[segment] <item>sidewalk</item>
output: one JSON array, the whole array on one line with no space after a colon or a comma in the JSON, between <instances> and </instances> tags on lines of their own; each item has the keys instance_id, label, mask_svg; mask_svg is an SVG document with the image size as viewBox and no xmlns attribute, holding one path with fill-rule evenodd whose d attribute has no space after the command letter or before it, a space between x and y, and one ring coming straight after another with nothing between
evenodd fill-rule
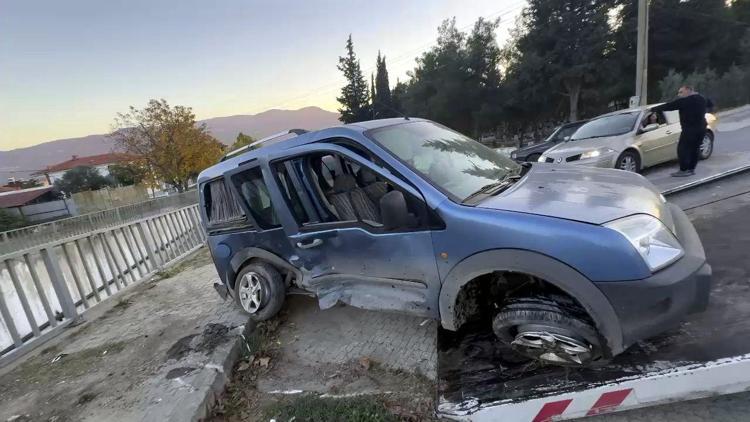
<instances>
[{"instance_id":1,"label":"sidewalk","mask_svg":"<svg viewBox=\"0 0 750 422\"><path fill-rule=\"evenodd\" d=\"M212 287L212 282L217 276L206 249L202 248L162 274L168 278L155 277L140 283L87 312L85 323L66 332L23 358L0 371L0 421L141 421L192 420L197 415L205 414L206 402L223 389L226 372L230 371L239 347L237 334L242 331L245 320L236 308L223 303Z\"/></svg>"}]
</instances>

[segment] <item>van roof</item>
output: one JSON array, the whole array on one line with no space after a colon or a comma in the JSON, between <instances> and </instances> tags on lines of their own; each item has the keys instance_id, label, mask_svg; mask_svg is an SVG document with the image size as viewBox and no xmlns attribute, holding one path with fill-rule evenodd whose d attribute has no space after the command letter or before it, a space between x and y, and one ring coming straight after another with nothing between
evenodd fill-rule
<instances>
[{"instance_id":1,"label":"van roof","mask_svg":"<svg viewBox=\"0 0 750 422\"><path fill-rule=\"evenodd\" d=\"M297 130L297 136L274 142L267 142L261 147L232 155L231 153L224 156L220 162L202 171L198 177L198 183L202 183L208 180L221 176L227 171L235 168L241 164L261 156L289 149L314 142L329 137L341 136L342 130L354 134L360 134L366 131L383 127L412 122L425 121L425 119L413 118L389 118L387 119L380 119L335 126L315 131L305 132Z\"/></svg>"}]
</instances>

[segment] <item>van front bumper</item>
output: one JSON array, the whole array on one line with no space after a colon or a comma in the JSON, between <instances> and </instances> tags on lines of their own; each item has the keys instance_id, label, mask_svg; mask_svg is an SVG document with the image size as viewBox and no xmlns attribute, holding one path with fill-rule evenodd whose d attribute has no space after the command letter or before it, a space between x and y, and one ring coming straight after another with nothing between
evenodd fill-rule
<instances>
[{"instance_id":1,"label":"van front bumper","mask_svg":"<svg viewBox=\"0 0 750 422\"><path fill-rule=\"evenodd\" d=\"M676 234L685 251L685 255L675 263L645 279L628 281L595 283L609 300L620 320L623 336L623 346L627 347L640 340L651 337L679 325L688 314L705 310L708 305L711 287L712 269L706 261L704 250L697 233L684 212L676 206L669 204L675 225Z\"/></svg>"}]
</instances>

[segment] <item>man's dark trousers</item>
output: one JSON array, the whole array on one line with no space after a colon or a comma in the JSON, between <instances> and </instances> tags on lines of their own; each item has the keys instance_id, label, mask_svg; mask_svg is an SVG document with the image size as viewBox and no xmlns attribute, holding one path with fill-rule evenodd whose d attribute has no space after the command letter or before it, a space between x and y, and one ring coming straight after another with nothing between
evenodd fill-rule
<instances>
[{"instance_id":1,"label":"man's dark trousers","mask_svg":"<svg viewBox=\"0 0 750 422\"><path fill-rule=\"evenodd\" d=\"M699 149L706 132L706 127L688 127L682 129L678 145L678 156L681 171L689 170L693 172L696 167L699 159Z\"/></svg>"}]
</instances>

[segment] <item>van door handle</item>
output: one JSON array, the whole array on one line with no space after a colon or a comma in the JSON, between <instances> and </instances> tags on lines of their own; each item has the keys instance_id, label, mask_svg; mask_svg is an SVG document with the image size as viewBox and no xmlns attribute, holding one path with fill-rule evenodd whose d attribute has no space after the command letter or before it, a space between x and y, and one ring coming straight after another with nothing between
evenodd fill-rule
<instances>
[{"instance_id":1,"label":"van door handle","mask_svg":"<svg viewBox=\"0 0 750 422\"><path fill-rule=\"evenodd\" d=\"M671 130L667 130L665 133L668 135L672 134L673 132Z\"/></svg>"},{"instance_id":2,"label":"van door handle","mask_svg":"<svg viewBox=\"0 0 750 422\"><path fill-rule=\"evenodd\" d=\"M324 240L317 238L312 241L313 242L307 243L297 242L296 244L299 248L306 249L316 247L322 244Z\"/></svg>"}]
</instances>

